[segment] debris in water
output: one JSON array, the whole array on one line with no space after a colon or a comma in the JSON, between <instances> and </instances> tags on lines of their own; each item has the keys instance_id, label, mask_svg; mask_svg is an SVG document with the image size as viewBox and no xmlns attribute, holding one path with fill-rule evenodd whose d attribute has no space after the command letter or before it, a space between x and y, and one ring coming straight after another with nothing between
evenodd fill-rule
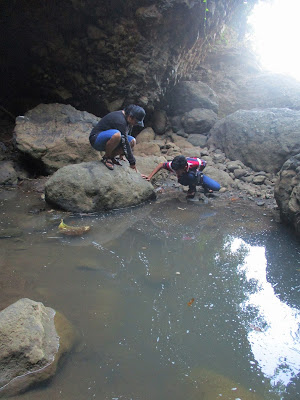
<instances>
[{"instance_id":1,"label":"debris in water","mask_svg":"<svg viewBox=\"0 0 300 400\"><path fill-rule=\"evenodd\" d=\"M195 236L184 235L182 238L182 240L186 241L195 240Z\"/></svg>"},{"instance_id":2,"label":"debris in water","mask_svg":"<svg viewBox=\"0 0 300 400\"><path fill-rule=\"evenodd\" d=\"M248 325L251 326L249 327L256 331L261 332L262 332L262 329L261 328L256 326L252 324Z\"/></svg>"},{"instance_id":3,"label":"debris in water","mask_svg":"<svg viewBox=\"0 0 300 400\"><path fill-rule=\"evenodd\" d=\"M189 306L191 306L193 303L195 299L193 298L186 304Z\"/></svg>"},{"instance_id":4,"label":"debris in water","mask_svg":"<svg viewBox=\"0 0 300 400\"><path fill-rule=\"evenodd\" d=\"M59 231L64 234L66 235L73 236L79 236L86 232L90 230L90 226L86 226L78 227L66 225L63 221L63 219L61 219L61 221L58 227Z\"/></svg>"}]
</instances>

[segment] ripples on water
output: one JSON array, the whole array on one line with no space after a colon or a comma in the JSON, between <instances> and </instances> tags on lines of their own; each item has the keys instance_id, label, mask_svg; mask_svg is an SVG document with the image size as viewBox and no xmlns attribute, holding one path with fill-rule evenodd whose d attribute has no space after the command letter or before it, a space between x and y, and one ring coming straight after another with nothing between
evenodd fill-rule
<instances>
[{"instance_id":1,"label":"ripples on water","mask_svg":"<svg viewBox=\"0 0 300 400\"><path fill-rule=\"evenodd\" d=\"M1 309L22 297L28 297L60 311L73 323L80 333L81 341L49 384L15 398L27 400L40 399L92 399L177 400L254 399L277 399L294 400L300 396L299 372L300 368L300 320L299 309L300 267L299 244L291 233L274 221L270 212L238 202L218 204L187 203L179 199L153 203L137 208L98 215L77 216L56 211L39 211L45 206L32 195L13 190L0 192L1 235L0 265ZM56 230L62 216L68 224L91 225L91 231L82 237L65 237Z\"/></svg>"}]
</instances>

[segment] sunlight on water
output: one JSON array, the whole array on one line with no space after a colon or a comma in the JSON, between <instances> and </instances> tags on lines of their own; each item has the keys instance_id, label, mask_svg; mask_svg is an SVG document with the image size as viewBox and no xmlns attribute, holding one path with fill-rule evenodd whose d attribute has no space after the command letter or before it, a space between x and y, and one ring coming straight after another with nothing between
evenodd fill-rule
<instances>
[{"instance_id":1,"label":"sunlight on water","mask_svg":"<svg viewBox=\"0 0 300 400\"><path fill-rule=\"evenodd\" d=\"M235 238L230 242L231 250L233 253L240 248L246 249L247 254L242 263L238 267L238 273L245 276L247 281L252 283L252 291L246 294L246 298L240 305L243 312L247 314L252 314L252 327L247 336L255 359L258 363L265 376L271 379L273 385L288 385L291 381L300 371L300 339L299 335L300 325L300 312L296 309L282 302L275 294L273 287L267 280L267 261L264 247L254 246L247 245L242 239Z\"/></svg>"}]
</instances>

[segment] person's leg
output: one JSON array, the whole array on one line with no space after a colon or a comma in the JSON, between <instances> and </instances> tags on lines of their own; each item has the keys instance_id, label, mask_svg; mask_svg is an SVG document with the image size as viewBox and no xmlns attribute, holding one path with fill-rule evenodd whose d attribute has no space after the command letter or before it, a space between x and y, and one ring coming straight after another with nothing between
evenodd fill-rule
<instances>
[{"instance_id":1,"label":"person's leg","mask_svg":"<svg viewBox=\"0 0 300 400\"><path fill-rule=\"evenodd\" d=\"M119 134L120 136L120 132L118 130L114 129L110 129L110 130L103 131L98 134L93 146L93 148L99 151L106 151L106 145L109 140L116 134Z\"/></svg>"},{"instance_id":2,"label":"person's leg","mask_svg":"<svg viewBox=\"0 0 300 400\"><path fill-rule=\"evenodd\" d=\"M189 188L187 194L187 198L194 198L196 193L196 186L189 186Z\"/></svg>"},{"instance_id":3,"label":"person's leg","mask_svg":"<svg viewBox=\"0 0 300 400\"><path fill-rule=\"evenodd\" d=\"M111 159L115 150L119 145L121 141L121 133L118 131L112 135L110 139L106 142L105 153L106 158L110 158Z\"/></svg>"},{"instance_id":4,"label":"person's leg","mask_svg":"<svg viewBox=\"0 0 300 400\"><path fill-rule=\"evenodd\" d=\"M112 157L115 164L120 165L121 165L115 157L119 156L119 159L122 160L123 160L124 153L123 148L120 141L119 145L116 147L112 154ZM134 147L136 143L135 137L128 135L128 140L130 144L132 151Z\"/></svg>"},{"instance_id":5,"label":"person's leg","mask_svg":"<svg viewBox=\"0 0 300 400\"><path fill-rule=\"evenodd\" d=\"M188 189L187 196L188 198L192 198L195 196L196 190L196 177L195 173L191 172L190 172L182 174L178 179L178 182L183 185L185 186L189 186L189 191Z\"/></svg>"},{"instance_id":6,"label":"person's leg","mask_svg":"<svg viewBox=\"0 0 300 400\"><path fill-rule=\"evenodd\" d=\"M216 181L212 179L205 175L203 175L203 180L202 185L205 190L209 192L210 191L219 191L221 187L219 183Z\"/></svg>"},{"instance_id":7,"label":"person's leg","mask_svg":"<svg viewBox=\"0 0 300 400\"><path fill-rule=\"evenodd\" d=\"M112 154L114 150L119 144L121 140L121 134L118 130L114 129L110 129L110 130L100 132L97 137L93 146L96 150L101 151L105 151L105 155L104 155L102 160L106 166L108 168L112 170L114 168L112 160Z\"/></svg>"}]
</instances>

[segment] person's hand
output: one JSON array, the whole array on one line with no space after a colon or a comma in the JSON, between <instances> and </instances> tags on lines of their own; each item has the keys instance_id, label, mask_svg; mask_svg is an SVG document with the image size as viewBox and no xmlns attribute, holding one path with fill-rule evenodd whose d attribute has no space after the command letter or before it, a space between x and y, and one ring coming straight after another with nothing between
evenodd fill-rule
<instances>
[{"instance_id":1,"label":"person's hand","mask_svg":"<svg viewBox=\"0 0 300 400\"><path fill-rule=\"evenodd\" d=\"M137 169L135 163L134 165L130 165L130 168L135 170L137 173Z\"/></svg>"},{"instance_id":2,"label":"person's hand","mask_svg":"<svg viewBox=\"0 0 300 400\"><path fill-rule=\"evenodd\" d=\"M148 181L150 181L150 180L149 176L142 174L141 173L142 178Z\"/></svg>"}]
</instances>

